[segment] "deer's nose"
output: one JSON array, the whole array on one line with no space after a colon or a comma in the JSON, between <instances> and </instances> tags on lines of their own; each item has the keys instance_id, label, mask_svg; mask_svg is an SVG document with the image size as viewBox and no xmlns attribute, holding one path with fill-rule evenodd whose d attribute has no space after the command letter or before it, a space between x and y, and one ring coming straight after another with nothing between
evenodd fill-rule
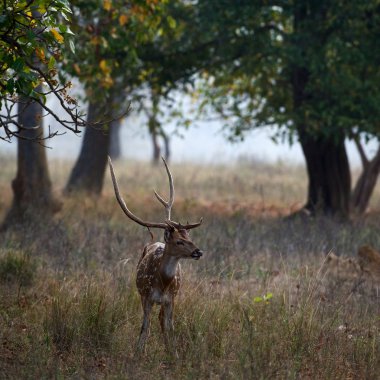
<instances>
[{"instance_id":1,"label":"deer's nose","mask_svg":"<svg viewBox=\"0 0 380 380\"><path fill-rule=\"evenodd\" d=\"M203 253L200 249L196 248L198 249L195 249L192 253L191 257L198 260L201 256L202 258Z\"/></svg>"}]
</instances>

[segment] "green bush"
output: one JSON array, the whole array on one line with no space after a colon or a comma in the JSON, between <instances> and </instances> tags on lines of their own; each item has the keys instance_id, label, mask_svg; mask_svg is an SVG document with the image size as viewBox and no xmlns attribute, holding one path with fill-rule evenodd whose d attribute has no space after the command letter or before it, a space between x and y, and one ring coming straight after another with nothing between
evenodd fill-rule
<instances>
[{"instance_id":1,"label":"green bush","mask_svg":"<svg viewBox=\"0 0 380 380\"><path fill-rule=\"evenodd\" d=\"M16 284L19 286L28 286L32 284L35 276L37 266L35 261L31 259L29 255L20 251L16 250L7 250L2 254L0 253L0 283Z\"/></svg>"}]
</instances>

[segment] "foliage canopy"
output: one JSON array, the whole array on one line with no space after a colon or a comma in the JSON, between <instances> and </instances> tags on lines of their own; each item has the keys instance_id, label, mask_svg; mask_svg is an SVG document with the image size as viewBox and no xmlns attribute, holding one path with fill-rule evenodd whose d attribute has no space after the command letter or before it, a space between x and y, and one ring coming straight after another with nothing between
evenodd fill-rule
<instances>
[{"instance_id":1,"label":"foliage canopy","mask_svg":"<svg viewBox=\"0 0 380 380\"><path fill-rule=\"evenodd\" d=\"M272 125L277 126L288 135L300 128L315 136L334 136L342 134L350 136L352 129L366 134L379 136L380 110L378 106L380 99L380 52L377 47L379 38L380 11L378 1L294 1L290 2L244 1L225 1L217 3L199 0L196 7L195 19L205 44L209 41L215 41L209 45L215 64L208 65L204 73L201 91L203 98L203 110L209 107L227 120L234 120L233 135L238 138L251 128Z\"/></svg>"},{"instance_id":2,"label":"foliage canopy","mask_svg":"<svg viewBox=\"0 0 380 380\"><path fill-rule=\"evenodd\" d=\"M71 15L68 0L40 0L18 1L12 0L1 2L0 7L0 105L2 109L0 121L4 134L1 138L7 140L14 136L20 137L20 131L24 127L17 122L17 113L14 108L17 102L26 104L32 101L39 103L47 113L52 114L57 121L66 128L78 132L77 126L83 122L76 112L76 101L68 94L69 82L62 83L59 78L60 62L62 58L62 52L66 45L73 51L74 46L70 38L72 33L67 23ZM50 94L54 95L69 115L67 120L61 119L46 103L46 98Z\"/></svg>"}]
</instances>

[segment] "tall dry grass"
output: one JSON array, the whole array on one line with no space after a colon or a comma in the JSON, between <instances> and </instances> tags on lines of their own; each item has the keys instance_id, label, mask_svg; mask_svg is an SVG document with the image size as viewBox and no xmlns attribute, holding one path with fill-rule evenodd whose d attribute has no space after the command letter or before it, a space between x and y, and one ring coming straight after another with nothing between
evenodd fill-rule
<instances>
[{"instance_id":1,"label":"tall dry grass","mask_svg":"<svg viewBox=\"0 0 380 380\"><path fill-rule=\"evenodd\" d=\"M376 379L380 370L380 300L376 284L351 276L333 276L321 268L325 255L332 251L339 255L354 256L360 245L369 244L380 248L379 221L375 212L363 219L344 223L322 218L310 220L281 218L302 204L305 191L305 175L302 168L289 168L281 164L273 167L246 161L236 167L173 165L177 196L173 216L184 221L204 216L204 224L192 234L194 241L206 252L201 261L184 263L185 280L175 306L175 330L179 360L174 360L165 352L157 317L154 312L146 356L135 356L135 347L142 318L140 302L134 282L136 265L143 245L151 239L146 231L125 218L115 201L108 175L103 196L95 199L81 195L64 199L64 208L50 223L38 222L6 231L0 239L0 378L11 379L61 378L78 379L171 378L278 379ZM153 220L163 220L164 211L151 195L153 187L166 194L167 186L164 170L140 163L118 163L115 168L127 203L139 216ZM53 162L53 178L58 196L66 180L70 165L64 162ZM11 200L10 171L0 174L0 186L4 196L0 204L0 214L4 215ZM373 204L378 204L379 196L377 191Z\"/></svg>"}]
</instances>

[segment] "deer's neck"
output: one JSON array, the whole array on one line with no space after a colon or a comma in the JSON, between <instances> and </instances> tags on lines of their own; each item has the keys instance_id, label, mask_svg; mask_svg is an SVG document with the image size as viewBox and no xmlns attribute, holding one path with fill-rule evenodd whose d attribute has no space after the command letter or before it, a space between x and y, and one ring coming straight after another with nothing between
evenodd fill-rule
<instances>
[{"instance_id":1,"label":"deer's neck","mask_svg":"<svg viewBox=\"0 0 380 380\"><path fill-rule=\"evenodd\" d=\"M167 280L165 281L170 282L176 275L179 262L180 259L171 255L167 246L165 246L164 252L162 258L160 268L160 272L161 278Z\"/></svg>"}]
</instances>

